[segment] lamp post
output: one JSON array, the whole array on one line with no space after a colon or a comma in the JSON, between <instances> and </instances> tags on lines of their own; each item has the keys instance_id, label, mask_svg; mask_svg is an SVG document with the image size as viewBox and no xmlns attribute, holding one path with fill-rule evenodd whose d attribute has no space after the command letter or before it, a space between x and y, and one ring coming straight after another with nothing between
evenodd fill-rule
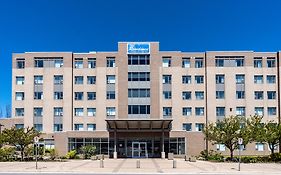
<instances>
[{"instance_id":1,"label":"lamp post","mask_svg":"<svg viewBox=\"0 0 281 175\"><path fill-rule=\"evenodd\" d=\"M241 157L241 147L243 143L243 138L238 138L239 152L239 160L238 171L240 171Z\"/></svg>"}]
</instances>

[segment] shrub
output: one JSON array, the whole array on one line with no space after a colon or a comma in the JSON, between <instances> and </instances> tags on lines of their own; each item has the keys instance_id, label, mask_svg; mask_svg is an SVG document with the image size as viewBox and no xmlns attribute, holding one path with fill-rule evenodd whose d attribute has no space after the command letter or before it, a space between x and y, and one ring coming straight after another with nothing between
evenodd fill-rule
<instances>
[{"instance_id":1,"label":"shrub","mask_svg":"<svg viewBox=\"0 0 281 175\"><path fill-rule=\"evenodd\" d=\"M71 150L73 151L69 151L66 156L67 159L74 159L75 158L77 153L76 150Z\"/></svg>"},{"instance_id":2,"label":"shrub","mask_svg":"<svg viewBox=\"0 0 281 175\"><path fill-rule=\"evenodd\" d=\"M200 157L201 157L206 160L216 161L221 162L225 159L224 158L221 154L222 153L219 153L213 150L210 150L208 153L207 150L202 151L200 153Z\"/></svg>"},{"instance_id":3,"label":"shrub","mask_svg":"<svg viewBox=\"0 0 281 175\"><path fill-rule=\"evenodd\" d=\"M13 147L2 147L4 148L0 148L0 161L10 161L14 159L15 152L15 148Z\"/></svg>"},{"instance_id":4,"label":"shrub","mask_svg":"<svg viewBox=\"0 0 281 175\"><path fill-rule=\"evenodd\" d=\"M46 149L45 152L46 155L50 156L50 159L53 160L57 158L58 156L57 151L54 149Z\"/></svg>"},{"instance_id":5,"label":"shrub","mask_svg":"<svg viewBox=\"0 0 281 175\"><path fill-rule=\"evenodd\" d=\"M280 162L281 160L281 153L274 153L269 156L270 161L276 162Z\"/></svg>"},{"instance_id":6,"label":"shrub","mask_svg":"<svg viewBox=\"0 0 281 175\"><path fill-rule=\"evenodd\" d=\"M84 159L88 159L93 155L95 154L96 148L95 146L89 145L85 145L87 146L82 146L80 149L82 154L83 154Z\"/></svg>"}]
</instances>

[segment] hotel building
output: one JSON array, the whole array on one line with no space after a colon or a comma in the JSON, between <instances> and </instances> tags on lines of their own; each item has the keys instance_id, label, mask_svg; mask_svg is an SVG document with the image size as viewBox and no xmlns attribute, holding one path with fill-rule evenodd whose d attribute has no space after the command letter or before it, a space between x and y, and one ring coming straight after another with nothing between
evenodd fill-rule
<instances>
[{"instance_id":1,"label":"hotel building","mask_svg":"<svg viewBox=\"0 0 281 175\"><path fill-rule=\"evenodd\" d=\"M280 52L229 51L193 52L169 51L159 51L159 42L118 42L118 51L106 52L75 53L69 52L30 52L13 54L12 83L12 118L0 120L7 127L33 127L42 132L43 142L46 148L55 148L61 156L74 149L78 150L83 145L95 145L97 154L105 154L113 158L130 157L163 157L172 151L176 156L197 155L207 147L202 130L206 122L213 122L226 116L233 115L249 116L255 114L264 116L263 121L273 120L280 122L280 60ZM246 155L253 154L261 155L269 153L268 145L259 143L253 143L248 145L242 153ZM229 154L223 145L216 145L208 144L209 149L221 151L225 154Z\"/></svg>"}]
</instances>

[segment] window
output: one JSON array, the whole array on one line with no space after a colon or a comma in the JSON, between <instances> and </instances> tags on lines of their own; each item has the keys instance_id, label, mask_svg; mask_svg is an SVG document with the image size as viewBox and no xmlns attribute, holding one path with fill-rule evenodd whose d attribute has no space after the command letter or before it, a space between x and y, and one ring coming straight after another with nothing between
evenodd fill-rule
<instances>
[{"instance_id":1,"label":"window","mask_svg":"<svg viewBox=\"0 0 281 175\"><path fill-rule=\"evenodd\" d=\"M263 84L263 75L254 75L254 83L257 84Z\"/></svg>"},{"instance_id":2,"label":"window","mask_svg":"<svg viewBox=\"0 0 281 175\"><path fill-rule=\"evenodd\" d=\"M267 60L267 66L268 68L272 68L276 66L275 63L275 58L273 57L268 57Z\"/></svg>"},{"instance_id":3,"label":"window","mask_svg":"<svg viewBox=\"0 0 281 175\"><path fill-rule=\"evenodd\" d=\"M87 131L92 131L96 130L96 124L87 124Z\"/></svg>"},{"instance_id":4,"label":"window","mask_svg":"<svg viewBox=\"0 0 281 175\"><path fill-rule=\"evenodd\" d=\"M168 117L172 116L172 107L163 107L163 117Z\"/></svg>"},{"instance_id":5,"label":"window","mask_svg":"<svg viewBox=\"0 0 281 175\"><path fill-rule=\"evenodd\" d=\"M162 67L171 67L171 57L163 57L162 62Z\"/></svg>"},{"instance_id":6,"label":"window","mask_svg":"<svg viewBox=\"0 0 281 175\"><path fill-rule=\"evenodd\" d=\"M41 124L34 124L34 128L39 132L42 132L43 130L43 125Z\"/></svg>"},{"instance_id":7,"label":"window","mask_svg":"<svg viewBox=\"0 0 281 175\"><path fill-rule=\"evenodd\" d=\"M83 84L83 76L75 76L75 84Z\"/></svg>"},{"instance_id":8,"label":"window","mask_svg":"<svg viewBox=\"0 0 281 175\"><path fill-rule=\"evenodd\" d=\"M75 58L75 60L74 67L78 69L82 69L83 67L83 58Z\"/></svg>"},{"instance_id":9,"label":"window","mask_svg":"<svg viewBox=\"0 0 281 175\"><path fill-rule=\"evenodd\" d=\"M268 112L268 116L275 116L277 114L276 111L276 107L269 107L267 108Z\"/></svg>"},{"instance_id":10,"label":"window","mask_svg":"<svg viewBox=\"0 0 281 175\"><path fill-rule=\"evenodd\" d=\"M241 116L245 116L245 107L236 107L236 115Z\"/></svg>"},{"instance_id":11,"label":"window","mask_svg":"<svg viewBox=\"0 0 281 175\"><path fill-rule=\"evenodd\" d=\"M59 132L63 131L63 124L54 124L54 132Z\"/></svg>"},{"instance_id":12,"label":"window","mask_svg":"<svg viewBox=\"0 0 281 175\"><path fill-rule=\"evenodd\" d=\"M39 85L43 84L43 76L41 75L38 75L34 76L34 83L35 85Z\"/></svg>"},{"instance_id":13,"label":"window","mask_svg":"<svg viewBox=\"0 0 281 175\"><path fill-rule=\"evenodd\" d=\"M203 100L204 98L204 92L202 91L196 91L195 94L196 100Z\"/></svg>"},{"instance_id":14,"label":"window","mask_svg":"<svg viewBox=\"0 0 281 175\"><path fill-rule=\"evenodd\" d=\"M17 76L16 79L16 84L19 85L23 85L24 84L24 80L25 80L24 76Z\"/></svg>"},{"instance_id":15,"label":"window","mask_svg":"<svg viewBox=\"0 0 281 175\"><path fill-rule=\"evenodd\" d=\"M15 116L24 116L24 108L15 108Z\"/></svg>"},{"instance_id":16,"label":"window","mask_svg":"<svg viewBox=\"0 0 281 175\"><path fill-rule=\"evenodd\" d=\"M128 58L128 65L149 65L150 63L150 59L149 57L151 56L147 55L129 55Z\"/></svg>"},{"instance_id":17,"label":"window","mask_svg":"<svg viewBox=\"0 0 281 175\"><path fill-rule=\"evenodd\" d=\"M216 91L216 99L224 99L225 97L225 92L223 91Z\"/></svg>"},{"instance_id":18,"label":"window","mask_svg":"<svg viewBox=\"0 0 281 175\"><path fill-rule=\"evenodd\" d=\"M92 69L96 67L96 58L88 58L88 68Z\"/></svg>"},{"instance_id":19,"label":"window","mask_svg":"<svg viewBox=\"0 0 281 175\"><path fill-rule=\"evenodd\" d=\"M44 60L42 59L35 59L34 62L34 67L39 68L43 68L44 66Z\"/></svg>"},{"instance_id":20,"label":"window","mask_svg":"<svg viewBox=\"0 0 281 175\"><path fill-rule=\"evenodd\" d=\"M75 116L83 116L84 114L83 115L84 111L83 113L83 108L75 108L74 111L75 112Z\"/></svg>"},{"instance_id":21,"label":"window","mask_svg":"<svg viewBox=\"0 0 281 175\"><path fill-rule=\"evenodd\" d=\"M25 59L23 58L20 58L16 59L16 68L19 69L24 69L25 67Z\"/></svg>"},{"instance_id":22,"label":"window","mask_svg":"<svg viewBox=\"0 0 281 175\"><path fill-rule=\"evenodd\" d=\"M62 85L63 83L63 75L54 75L54 84L57 85Z\"/></svg>"},{"instance_id":23,"label":"window","mask_svg":"<svg viewBox=\"0 0 281 175\"><path fill-rule=\"evenodd\" d=\"M245 91L236 91L236 99L244 99L245 97Z\"/></svg>"},{"instance_id":24,"label":"window","mask_svg":"<svg viewBox=\"0 0 281 175\"><path fill-rule=\"evenodd\" d=\"M107 91L107 95L106 98L109 99L115 99L115 91Z\"/></svg>"},{"instance_id":25,"label":"window","mask_svg":"<svg viewBox=\"0 0 281 175\"><path fill-rule=\"evenodd\" d=\"M204 76L200 76L202 75L198 76L195 76L195 80L196 84L203 84L204 82Z\"/></svg>"},{"instance_id":26,"label":"window","mask_svg":"<svg viewBox=\"0 0 281 175\"><path fill-rule=\"evenodd\" d=\"M192 131L192 124L190 123L183 123L183 130L188 131Z\"/></svg>"},{"instance_id":27,"label":"window","mask_svg":"<svg viewBox=\"0 0 281 175\"><path fill-rule=\"evenodd\" d=\"M107 84L115 84L115 75L108 75L106 76L107 80Z\"/></svg>"},{"instance_id":28,"label":"window","mask_svg":"<svg viewBox=\"0 0 281 175\"><path fill-rule=\"evenodd\" d=\"M186 91L182 92L182 99L185 100L191 100L191 91Z\"/></svg>"},{"instance_id":29,"label":"window","mask_svg":"<svg viewBox=\"0 0 281 175\"><path fill-rule=\"evenodd\" d=\"M224 84L225 80L224 75L216 75L216 84Z\"/></svg>"},{"instance_id":30,"label":"window","mask_svg":"<svg viewBox=\"0 0 281 175\"><path fill-rule=\"evenodd\" d=\"M54 107L54 116L57 116L55 117L59 116L63 116L63 108L61 107Z\"/></svg>"},{"instance_id":31,"label":"window","mask_svg":"<svg viewBox=\"0 0 281 175\"><path fill-rule=\"evenodd\" d=\"M15 100L20 101L24 100L24 92L16 92L15 95Z\"/></svg>"},{"instance_id":32,"label":"window","mask_svg":"<svg viewBox=\"0 0 281 175\"><path fill-rule=\"evenodd\" d=\"M163 84L171 84L172 82L172 76L170 75L163 75Z\"/></svg>"},{"instance_id":33,"label":"window","mask_svg":"<svg viewBox=\"0 0 281 175\"><path fill-rule=\"evenodd\" d=\"M254 93L256 101L257 100L262 100L264 98L263 95L263 91L255 91Z\"/></svg>"},{"instance_id":34,"label":"window","mask_svg":"<svg viewBox=\"0 0 281 175\"><path fill-rule=\"evenodd\" d=\"M37 107L35 108L34 109L34 117L42 117L43 115L43 108L41 107Z\"/></svg>"},{"instance_id":35,"label":"window","mask_svg":"<svg viewBox=\"0 0 281 175\"><path fill-rule=\"evenodd\" d=\"M20 129L24 128L24 124L15 124L16 129Z\"/></svg>"},{"instance_id":36,"label":"window","mask_svg":"<svg viewBox=\"0 0 281 175\"><path fill-rule=\"evenodd\" d=\"M163 98L166 99L171 99L172 96L171 91L163 91Z\"/></svg>"},{"instance_id":37,"label":"window","mask_svg":"<svg viewBox=\"0 0 281 175\"><path fill-rule=\"evenodd\" d=\"M87 92L87 100L96 100L96 92ZM83 99L83 98L82 97L82 99Z\"/></svg>"},{"instance_id":38,"label":"window","mask_svg":"<svg viewBox=\"0 0 281 175\"><path fill-rule=\"evenodd\" d=\"M218 151L225 151L225 145L223 144L216 144L217 150Z\"/></svg>"},{"instance_id":39,"label":"window","mask_svg":"<svg viewBox=\"0 0 281 175\"><path fill-rule=\"evenodd\" d=\"M204 124L202 123L195 123L195 130L198 131L203 131L204 127Z\"/></svg>"},{"instance_id":40,"label":"window","mask_svg":"<svg viewBox=\"0 0 281 175\"><path fill-rule=\"evenodd\" d=\"M195 58L195 68L202 68L203 66L203 58Z\"/></svg>"},{"instance_id":41,"label":"window","mask_svg":"<svg viewBox=\"0 0 281 175\"><path fill-rule=\"evenodd\" d=\"M262 68L262 57L254 57L254 67L257 68Z\"/></svg>"},{"instance_id":42,"label":"window","mask_svg":"<svg viewBox=\"0 0 281 175\"><path fill-rule=\"evenodd\" d=\"M195 107L195 115L198 116L203 116L204 114L204 107Z\"/></svg>"},{"instance_id":43,"label":"window","mask_svg":"<svg viewBox=\"0 0 281 175\"><path fill-rule=\"evenodd\" d=\"M276 91L267 91L267 95L268 99L276 99Z\"/></svg>"},{"instance_id":44,"label":"window","mask_svg":"<svg viewBox=\"0 0 281 175\"><path fill-rule=\"evenodd\" d=\"M192 108L190 107L186 107L182 108L182 115L185 116L191 116L192 114Z\"/></svg>"},{"instance_id":45,"label":"window","mask_svg":"<svg viewBox=\"0 0 281 175\"><path fill-rule=\"evenodd\" d=\"M43 92L34 92L34 99L37 100L42 100L43 98Z\"/></svg>"},{"instance_id":46,"label":"window","mask_svg":"<svg viewBox=\"0 0 281 175\"><path fill-rule=\"evenodd\" d=\"M106 112L107 116L115 116L116 114L116 112L115 107L106 107Z\"/></svg>"},{"instance_id":47,"label":"window","mask_svg":"<svg viewBox=\"0 0 281 175\"><path fill-rule=\"evenodd\" d=\"M75 92L75 100L83 100L83 92Z\"/></svg>"},{"instance_id":48,"label":"window","mask_svg":"<svg viewBox=\"0 0 281 175\"><path fill-rule=\"evenodd\" d=\"M128 114L150 114L150 105L128 105Z\"/></svg>"},{"instance_id":49,"label":"window","mask_svg":"<svg viewBox=\"0 0 281 175\"><path fill-rule=\"evenodd\" d=\"M79 131L83 131L84 130L83 126L84 128L83 124L74 124L74 130Z\"/></svg>"},{"instance_id":50,"label":"window","mask_svg":"<svg viewBox=\"0 0 281 175\"><path fill-rule=\"evenodd\" d=\"M244 84L245 82L245 75L243 74L237 74L236 77L236 84Z\"/></svg>"},{"instance_id":51,"label":"window","mask_svg":"<svg viewBox=\"0 0 281 175\"><path fill-rule=\"evenodd\" d=\"M96 108L87 108L87 116L96 116Z\"/></svg>"},{"instance_id":52,"label":"window","mask_svg":"<svg viewBox=\"0 0 281 175\"><path fill-rule=\"evenodd\" d=\"M191 84L191 76L182 76L182 83L185 84Z\"/></svg>"},{"instance_id":53,"label":"window","mask_svg":"<svg viewBox=\"0 0 281 175\"><path fill-rule=\"evenodd\" d=\"M115 64L115 57L107 57L107 67L116 67Z\"/></svg>"},{"instance_id":54,"label":"window","mask_svg":"<svg viewBox=\"0 0 281 175\"><path fill-rule=\"evenodd\" d=\"M148 72L129 72L128 75L128 81L150 81L150 73Z\"/></svg>"},{"instance_id":55,"label":"window","mask_svg":"<svg viewBox=\"0 0 281 175\"><path fill-rule=\"evenodd\" d=\"M63 59L56 59L55 58L54 63L55 68L59 68L63 67Z\"/></svg>"},{"instance_id":56,"label":"window","mask_svg":"<svg viewBox=\"0 0 281 175\"><path fill-rule=\"evenodd\" d=\"M143 98L150 97L150 89L128 89L128 98Z\"/></svg>"},{"instance_id":57,"label":"window","mask_svg":"<svg viewBox=\"0 0 281 175\"><path fill-rule=\"evenodd\" d=\"M87 76L87 84L95 84L96 82L96 76Z\"/></svg>"},{"instance_id":58,"label":"window","mask_svg":"<svg viewBox=\"0 0 281 175\"><path fill-rule=\"evenodd\" d=\"M216 107L216 116L225 116L225 107Z\"/></svg>"},{"instance_id":59,"label":"window","mask_svg":"<svg viewBox=\"0 0 281 175\"><path fill-rule=\"evenodd\" d=\"M224 67L224 59L216 59L215 61L216 67Z\"/></svg>"},{"instance_id":60,"label":"window","mask_svg":"<svg viewBox=\"0 0 281 175\"><path fill-rule=\"evenodd\" d=\"M255 115L262 116L264 115L264 108L262 107L255 107Z\"/></svg>"},{"instance_id":61,"label":"window","mask_svg":"<svg viewBox=\"0 0 281 175\"><path fill-rule=\"evenodd\" d=\"M190 58L182 58L182 67L185 68L190 68Z\"/></svg>"},{"instance_id":62,"label":"window","mask_svg":"<svg viewBox=\"0 0 281 175\"><path fill-rule=\"evenodd\" d=\"M264 151L264 144L262 143L256 143L255 148L257 151Z\"/></svg>"},{"instance_id":63,"label":"window","mask_svg":"<svg viewBox=\"0 0 281 175\"><path fill-rule=\"evenodd\" d=\"M236 64L236 67L243 67L244 65L244 59L237 59L235 60Z\"/></svg>"},{"instance_id":64,"label":"window","mask_svg":"<svg viewBox=\"0 0 281 175\"><path fill-rule=\"evenodd\" d=\"M62 100L63 98L63 92L54 92L54 100Z\"/></svg>"},{"instance_id":65,"label":"window","mask_svg":"<svg viewBox=\"0 0 281 175\"><path fill-rule=\"evenodd\" d=\"M276 82L276 76L274 75L267 75L267 83L270 84L275 84Z\"/></svg>"}]
</instances>

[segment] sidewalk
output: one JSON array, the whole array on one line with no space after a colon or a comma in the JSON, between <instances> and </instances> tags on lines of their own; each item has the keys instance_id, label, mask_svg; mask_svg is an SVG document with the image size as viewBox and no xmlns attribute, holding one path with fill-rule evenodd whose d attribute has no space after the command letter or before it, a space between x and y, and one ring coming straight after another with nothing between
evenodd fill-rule
<instances>
[{"instance_id":1,"label":"sidewalk","mask_svg":"<svg viewBox=\"0 0 281 175\"><path fill-rule=\"evenodd\" d=\"M0 162L0 172L54 172L58 173L60 172L99 173L137 173L142 174L151 173L155 174L162 173L185 174L199 173L234 174L281 174L281 164L270 163L266 164L259 163L251 164L241 164L241 172L238 171L238 163L216 163L203 161L191 162L184 161L183 159L176 159L176 168L173 168L173 160L151 159L140 159L140 168L136 168L137 163L137 159L105 159L103 163L104 163L104 168L100 167L100 160L91 161L93 160L70 160L66 162L38 162L38 170L35 169L35 162Z\"/></svg>"}]
</instances>

